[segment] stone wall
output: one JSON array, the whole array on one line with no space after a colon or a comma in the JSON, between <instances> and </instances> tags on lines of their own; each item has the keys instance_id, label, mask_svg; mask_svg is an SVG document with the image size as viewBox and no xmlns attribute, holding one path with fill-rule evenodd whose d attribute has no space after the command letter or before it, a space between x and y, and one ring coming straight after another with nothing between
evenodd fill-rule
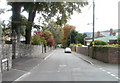
<instances>
[{"instance_id":1,"label":"stone wall","mask_svg":"<svg viewBox=\"0 0 120 83\"><path fill-rule=\"evenodd\" d=\"M90 57L101 61L105 62L109 63L107 62L112 63L120 63L120 55L119 57L120 53L120 48L108 47L93 47L95 48L91 47L76 47L76 52Z\"/></svg>"},{"instance_id":2,"label":"stone wall","mask_svg":"<svg viewBox=\"0 0 120 83\"><path fill-rule=\"evenodd\" d=\"M1 65L0 63L1 67L1 71L7 70L8 68L8 70L11 69L12 65L12 45L1 44L0 47L1 61Z\"/></svg>"},{"instance_id":3,"label":"stone wall","mask_svg":"<svg viewBox=\"0 0 120 83\"><path fill-rule=\"evenodd\" d=\"M42 46L36 45L31 45L27 44L29 45L25 44L16 44L16 57L15 58L27 56L32 57L36 57L42 54Z\"/></svg>"},{"instance_id":4,"label":"stone wall","mask_svg":"<svg viewBox=\"0 0 120 83\"><path fill-rule=\"evenodd\" d=\"M32 57L41 57L41 54L42 56L44 52L45 54L44 48L41 46L43 45L31 45L23 44L19 43L21 44L16 44L15 47L16 47L15 52L16 57L14 58L25 57L25 56ZM2 71L7 70L7 69L6 69L8 65L8 69L10 69L12 68L12 54L13 56L12 51L12 45L10 44L1 44L0 47L0 60L1 58L0 65L0 73L2 69ZM54 49L51 47L46 47L46 52L48 52ZM41 49L43 48L43 50ZM3 60L3 64L2 62Z\"/></svg>"},{"instance_id":5,"label":"stone wall","mask_svg":"<svg viewBox=\"0 0 120 83\"><path fill-rule=\"evenodd\" d=\"M31 45L27 44L29 45L25 44L23 44L19 43L21 44L16 44L16 58L19 57L29 56L30 57L40 57L44 52L45 54L45 50L43 46L41 45ZM46 47L46 52L48 52L53 49L50 47Z\"/></svg>"},{"instance_id":6,"label":"stone wall","mask_svg":"<svg viewBox=\"0 0 120 83\"><path fill-rule=\"evenodd\" d=\"M2 45L0 43L0 73L1 71L1 66L2 54Z\"/></svg>"}]
</instances>

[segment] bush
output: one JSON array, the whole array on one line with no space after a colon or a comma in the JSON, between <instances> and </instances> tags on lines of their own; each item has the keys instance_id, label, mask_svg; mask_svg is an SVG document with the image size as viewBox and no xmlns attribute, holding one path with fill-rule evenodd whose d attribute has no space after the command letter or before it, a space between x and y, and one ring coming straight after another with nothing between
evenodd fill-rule
<instances>
[{"instance_id":1,"label":"bush","mask_svg":"<svg viewBox=\"0 0 120 83\"><path fill-rule=\"evenodd\" d=\"M90 46L92 46L92 44L97 45L107 45L108 43L104 41L100 40L95 40L95 41L90 43Z\"/></svg>"},{"instance_id":2,"label":"bush","mask_svg":"<svg viewBox=\"0 0 120 83\"><path fill-rule=\"evenodd\" d=\"M77 44L78 46L82 46L82 44Z\"/></svg>"},{"instance_id":3,"label":"bush","mask_svg":"<svg viewBox=\"0 0 120 83\"><path fill-rule=\"evenodd\" d=\"M70 46L82 46L82 44L78 43L80 44L70 44Z\"/></svg>"},{"instance_id":4,"label":"bush","mask_svg":"<svg viewBox=\"0 0 120 83\"><path fill-rule=\"evenodd\" d=\"M12 44L12 41L5 41L5 44Z\"/></svg>"},{"instance_id":5,"label":"bush","mask_svg":"<svg viewBox=\"0 0 120 83\"><path fill-rule=\"evenodd\" d=\"M40 45L41 43L41 37L38 35L36 35L32 37L32 44L35 45Z\"/></svg>"},{"instance_id":6,"label":"bush","mask_svg":"<svg viewBox=\"0 0 120 83\"><path fill-rule=\"evenodd\" d=\"M70 44L70 46L74 46L74 44Z\"/></svg>"},{"instance_id":7,"label":"bush","mask_svg":"<svg viewBox=\"0 0 120 83\"><path fill-rule=\"evenodd\" d=\"M118 44L113 44L109 45L96 45L93 47L120 47L120 45Z\"/></svg>"},{"instance_id":8,"label":"bush","mask_svg":"<svg viewBox=\"0 0 120 83\"><path fill-rule=\"evenodd\" d=\"M119 45L120 45L120 38L119 36L117 40Z\"/></svg>"}]
</instances>

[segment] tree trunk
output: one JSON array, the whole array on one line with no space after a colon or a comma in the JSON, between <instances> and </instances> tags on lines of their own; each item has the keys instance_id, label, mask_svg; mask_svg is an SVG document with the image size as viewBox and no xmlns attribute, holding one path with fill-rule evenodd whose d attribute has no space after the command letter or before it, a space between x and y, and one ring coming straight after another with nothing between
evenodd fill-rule
<instances>
[{"instance_id":1,"label":"tree trunk","mask_svg":"<svg viewBox=\"0 0 120 83\"><path fill-rule=\"evenodd\" d=\"M13 2L12 5L12 14L13 12L12 17L12 31L13 33L14 29L17 34L17 41L20 42L20 30L21 24L20 26L21 17L20 13L21 11L21 7L20 3L16 2Z\"/></svg>"},{"instance_id":2,"label":"tree trunk","mask_svg":"<svg viewBox=\"0 0 120 83\"><path fill-rule=\"evenodd\" d=\"M20 3L17 3L13 2L12 5L12 35L11 33L12 39L12 57L13 59L16 58L16 39L15 39L17 35L17 42L20 42L20 24L21 18L20 17L21 7ZM15 33L16 33L16 34L15 35Z\"/></svg>"},{"instance_id":3,"label":"tree trunk","mask_svg":"<svg viewBox=\"0 0 120 83\"><path fill-rule=\"evenodd\" d=\"M32 11L29 11L29 13L28 22L29 22L27 27L26 30L26 37L25 35L26 40L26 44L31 44L31 31L34 19L36 14L36 10Z\"/></svg>"}]
</instances>

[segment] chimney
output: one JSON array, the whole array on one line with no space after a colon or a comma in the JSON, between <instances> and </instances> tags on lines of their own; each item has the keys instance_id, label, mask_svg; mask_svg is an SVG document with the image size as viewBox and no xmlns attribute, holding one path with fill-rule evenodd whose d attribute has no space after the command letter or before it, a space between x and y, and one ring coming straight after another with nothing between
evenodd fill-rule
<instances>
[{"instance_id":1,"label":"chimney","mask_svg":"<svg viewBox=\"0 0 120 83\"><path fill-rule=\"evenodd\" d=\"M110 29L110 35L111 37L113 33L113 29Z\"/></svg>"},{"instance_id":2,"label":"chimney","mask_svg":"<svg viewBox=\"0 0 120 83\"><path fill-rule=\"evenodd\" d=\"M100 31L97 32L97 37L100 37Z\"/></svg>"},{"instance_id":3,"label":"chimney","mask_svg":"<svg viewBox=\"0 0 120 83\"><path fill-rule=\"evenodd\" d=\"M115 32L111 35L116 36L116 32Z\"/></svg>"}]
</instances>

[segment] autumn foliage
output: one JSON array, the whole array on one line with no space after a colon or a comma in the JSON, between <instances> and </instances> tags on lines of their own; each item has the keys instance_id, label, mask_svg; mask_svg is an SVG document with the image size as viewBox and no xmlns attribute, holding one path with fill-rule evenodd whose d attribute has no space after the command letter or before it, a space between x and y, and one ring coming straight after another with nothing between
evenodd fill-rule
<instances>
[{"instance_id":1,"label":"autumn foliage","mask_svg":"<svg viewBox=\"0 0 120 83\"><path fill-rule=\"evenodd\" d=\"M65 47L69 45L67 45L68 37L72 29L75 29L75 27L70 25L66 25L63 27L64 35L64 36L62 40L62 45Z\"/></svg>"},{"instance_id":2,"label":"autumn foliage","mask_svg":"<svg viewBox=\"0 0 120 83\"><path fill-rule=\"evenodd\" d=\"M39 36L46 41L47 45L49 46L53 46L55 43L55 41L53 37L51 32L50 31L46 31L42 32L37 31L35 32L36 34L35 35ZM34 36L33 35L33 37L34 37Z\"/></svg>"}]
</instances>

